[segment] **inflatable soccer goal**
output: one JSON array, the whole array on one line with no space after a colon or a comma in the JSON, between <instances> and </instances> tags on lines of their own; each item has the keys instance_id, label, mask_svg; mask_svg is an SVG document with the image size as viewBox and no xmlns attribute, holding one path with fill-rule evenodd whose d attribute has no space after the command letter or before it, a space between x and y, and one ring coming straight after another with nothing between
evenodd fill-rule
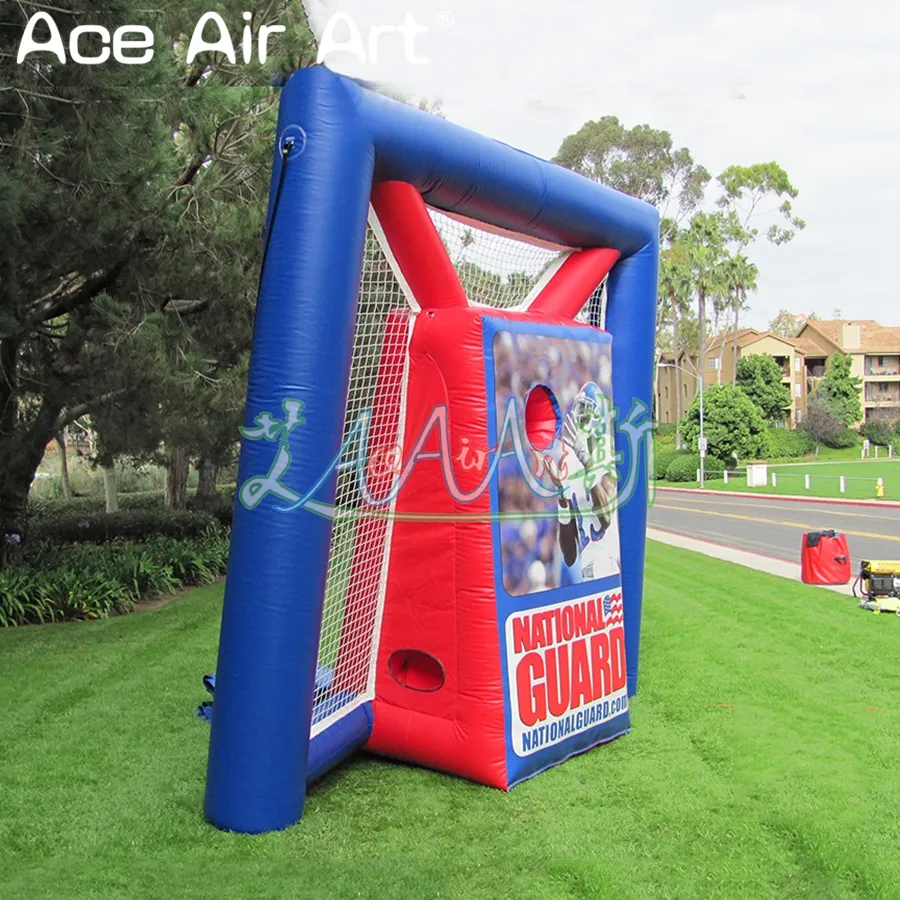
<instances>
[{"instance_id":1,"label":"inflatable soccer goal","mask_svg":"<svg viewBox=\"0 0 900 900\"><path fill-rule=\"evenodd\" d=\"M637 684L647 499L646 476L657 292L658 218L655 209L573 173L382 96L318 66L295 74L283 90L268 221L265 262L256 320L218 664L206 794L206 815L219 828L254 833L284 828L300 820L307 785L360 748L504 789L630 730L628 702Z\"/></svg>"}]
</instances>

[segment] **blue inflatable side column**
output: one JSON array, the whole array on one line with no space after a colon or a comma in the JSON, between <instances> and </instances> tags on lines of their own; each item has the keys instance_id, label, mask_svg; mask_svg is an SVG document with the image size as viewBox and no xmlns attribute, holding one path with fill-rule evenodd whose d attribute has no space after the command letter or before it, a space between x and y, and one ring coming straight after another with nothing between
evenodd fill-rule
<instances>
[{"instance_id":1,"label":"blue inflatable side column","mask_svg":"<svg viewBox=\"0 0 900 900\"><path fill-rule=\"evenodd\" d=\"M647 441L641 441L636 452L640 456L642 446L645 459L634 458L633 444L621 425L635 412L634 424L648 428L652 414L647 402L652 396L655 358L654 341L648 338L649 323L656 322L658 272L658 249L654 242L615 266L609 280L605 328L613 335L613 395L619 418L616 433L616 449L623 454L620 476L619 518L628 691L629 697L637 693L645 559L648 493L648 477Z\"/></svg>"},{"instance_id":2,"label":"blue inflatable side column","mask_svg":"<svg viewBox=\"0 0 900 900\"><path fill-rule=\"evenodd\" d=\"M331 521L303 510L278 512L311 489L328 468L341 443L368 207L374 166L374 148L344 84L322 68L290 81L282 96L268 226L268 251L258 304L232 538L221 633L205 803L206 817L221 829L258 834L288 827L301 818L308 773L309 740L331 526ZM336 484L334 476L316 493L316 500L333 503ZM336 748L321 748L315 768L336 755Z\"/></svg>"}]
</instances>

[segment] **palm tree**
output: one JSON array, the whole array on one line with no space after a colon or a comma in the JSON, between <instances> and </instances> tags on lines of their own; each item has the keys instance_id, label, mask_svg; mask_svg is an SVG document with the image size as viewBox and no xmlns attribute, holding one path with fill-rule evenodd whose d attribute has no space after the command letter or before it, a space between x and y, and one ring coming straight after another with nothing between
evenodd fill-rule
<instances>
[{"instance_id":1,"label":"palm tree","mask_svg":"<svg viewBox=\"0 0 900 900\"><path fill-rule=\"evenodd\" d=\"M692 294L693 287L688 246L682 241L682 236L678 236L671 246L662 253L659 284L661 297L667 306L672 321L673 349L675 360L676 416L676 446L680 448L680 423L683 415L682 402L681 370L678 364L680 352L679 320L687 313Z\"/></svg>"},{"instance_id":2,"label":"palm tree","mask_svg":"<svg viewBox=\"0 0 900 900\"><path fill-rule=\"evenodd\" d=\"M724 237L722 215L718 213L709 214L700 212L693 217L685 235L692 286L698 298L699 355L700 377L705 378L707 354L706 326L707 322L707 299L716 297L720 291L723 278Z\"/></svg>"},{"instance_id":3,"label":"palm tree","mask_svg":"<svg viewBox=\"0 0 900 900\"><path fill-rule=\"evenodd\" d=\"M717 383L721 385L724 354L727 342L727 313L731 306L726 284L728 256L726 251L726 255L722 262L718 291L714 299L714 334L719 343L719 357L717 371ZM720 328L720 324L724 316L725 326Z\"/></svg>"},{"instance_id":4,"label":"palm tree","mask_svg":"<svg viewBox=\"0 0 900 900\"><path fill-rule=\"evenodd\" d=\"M733 329L733 362L732 383L736 385L737 377L738 345L739 324L741 312L746 311L748 307L746 301L748 292L757 290L758 269L747 257L739 253L727 259L724 266L724 275L731 303L731 308L734 318Z\"/></svg>"}]
</instances>

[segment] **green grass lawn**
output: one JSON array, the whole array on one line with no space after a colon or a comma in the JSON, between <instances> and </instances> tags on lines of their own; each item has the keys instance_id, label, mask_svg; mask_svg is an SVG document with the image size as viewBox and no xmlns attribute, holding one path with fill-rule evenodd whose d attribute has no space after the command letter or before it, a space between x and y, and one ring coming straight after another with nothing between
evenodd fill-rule
<instances>
[{"instance_id":1,"label":"green grass lawn","mask_svg":"<svg viewBox=\"0 0 900 900\"><path fill-rule=\"evenodd\" d=\"M769 469L770 484L764 488L750 488L753 493L770 494L803 495L815 497L875 500L875 480L883 477L885 485L885 499L900 501L900 459L861 460L857 459L841 462L810 462L787 464L770 464ZM748 491L745 473L730 476L727 486L722 478L707 479L707 488L714 490ZM684 487L700 487L697 482L675 484L659 481L659 486ZM846 493L840 493L840 478L843 474L846 478ZM771 485L771 473L777 473L778 481L776 488ZM810 490L805 487L805 474L811 475Z\"/></svg>"},{"instance_id":2,"label":"green grass lawn","mask_svg":"<svg viewBox=\"0 0 900 900\"><path fill-rule=\"evenodd\" d=\"M223 834L204 823L201 812L208 729L192 712L204 696L199 678L214 666L222 588L203 589L151 612L102 622L0 632L0 898L46 898L253 898L458 898L464 900L595 898L776 898L781 899L896 898L900 892L900 778L897 771L900 728L900 676L895 662L900 620L859 612L847 598L654 544L650 545L641 681L632 734L523 784L507 795L435 773L361 755L313 789L302 824L280 834L252 837Z\"/></svg>"}]
</instances>

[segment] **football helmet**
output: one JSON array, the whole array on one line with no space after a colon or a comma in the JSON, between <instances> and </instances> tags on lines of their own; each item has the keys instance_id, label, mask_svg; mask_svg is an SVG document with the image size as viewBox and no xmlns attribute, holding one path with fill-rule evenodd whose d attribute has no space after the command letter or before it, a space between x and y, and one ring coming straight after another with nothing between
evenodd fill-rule
<instances>
[{"instance_id":1,"label":"football helmet","mask_svg":"<svg viewBox=\"0 0 900 900\"><path fill-rule=\"evenodd\" d=\"M584 432L596 436L605 430L606 418L608 406L606 398L597 384L593 382L588 382L583 386L573 402L572 413L578 427Z\"/></svg>"}]
</instances>

